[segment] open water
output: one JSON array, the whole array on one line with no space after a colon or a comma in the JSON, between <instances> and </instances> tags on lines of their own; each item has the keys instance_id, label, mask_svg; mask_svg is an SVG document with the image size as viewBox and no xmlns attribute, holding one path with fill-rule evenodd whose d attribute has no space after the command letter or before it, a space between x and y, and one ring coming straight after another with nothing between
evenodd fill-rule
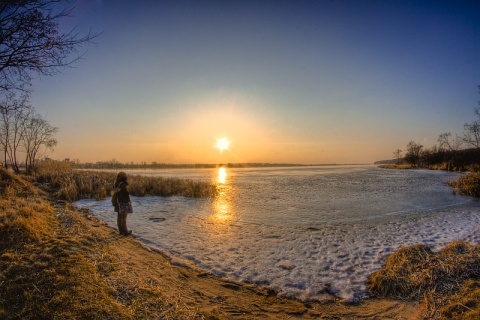
<instances>
[{"instance_id":1,"label":"open water","mask_svg":"<svg viewBox=\"0 0 480 320\"><path fill-rule=\"evenodd\" d=\"M386 170L371 166L320 166L315 167L159 170L126 172L132 174L170 176L215 181L221 190L217 199L195 199L180 197L132 197L134 212L128 219L128 224L138 239L170 255L173 263L191 265L234 281L270 286L282 295L307 300L325 300L327 290L352 302L367 295L365 282L370 274L381 267L384 258L399 247L423 242L437 250L452 240L465 240L478 245L480 238L480 199L454 194L446 182L456 178L459 174L440 171L416 170ZM86 207L112 227L116 227L116 216L108 199L103 201L83 200L76 203L77 207Z\"/></svg>"}]
</instances>

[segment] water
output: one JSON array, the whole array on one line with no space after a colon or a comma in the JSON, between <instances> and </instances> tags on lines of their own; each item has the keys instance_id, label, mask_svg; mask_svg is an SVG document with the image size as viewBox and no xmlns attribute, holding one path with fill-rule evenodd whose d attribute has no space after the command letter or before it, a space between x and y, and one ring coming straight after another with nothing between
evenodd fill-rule
<instances>
[{"instance_id":1,"label":"water","mask_svg":"<svg viewBox=\"0 0 480 320\"><path fill-rule=\"evenodd\" d=\"M231 280L270 286L282 295L307 300L324 300L326 288L349 301L358 300L366 295L365 282L369 274L381 267L382 260L390 253L402 246L423 243L438 249L453 240L464 240L479 244L480 200L454 194L446 182L460 175L441 171L414 170L385 170L370 166L326 166L319 167L175 170L141 171L134 172L149 175L172 176L214 181L219 184L220 193L216 199L195 199L179 197L132 197L135 212L129 216L128 225L139 239L171 255L174 263L195 265L200 268ZM92 212L113 227L116 223L116 217L108 199L103 201L82 200L75 204L80 207L89 207Z\"/></svg>"}]
</instances>

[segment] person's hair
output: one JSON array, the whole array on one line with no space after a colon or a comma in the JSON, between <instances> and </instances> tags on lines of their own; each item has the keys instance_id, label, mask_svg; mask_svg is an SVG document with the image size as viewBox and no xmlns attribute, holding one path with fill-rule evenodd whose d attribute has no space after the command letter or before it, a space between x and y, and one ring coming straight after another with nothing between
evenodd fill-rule
<instances>
[{"instance_id":1,"label":"person's hair","mask_svg":"<svg viewBox=\"0 0 480 320\"><path fill-rule=\"evenodd\" d=\"M114 185L115 188L119 187L121 183L129 184L127 182L127 176L125 172L119 172L116 177L116 179Z\"/></svg>"}]
</instances>

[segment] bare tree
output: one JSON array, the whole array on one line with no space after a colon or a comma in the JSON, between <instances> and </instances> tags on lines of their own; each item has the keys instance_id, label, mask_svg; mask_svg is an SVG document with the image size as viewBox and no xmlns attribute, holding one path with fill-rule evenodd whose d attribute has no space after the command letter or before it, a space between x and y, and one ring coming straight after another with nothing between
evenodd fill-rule
<instances>
[{"instance_id":1,"label":"bare tree","mask_svg":"<svg viewBox=\"0 0 480 320\"><path fill-rule=\"evenodd\" d=\"M58 131L58 127L53 127L45 118L38 114L33 114L26 122L25 128L22 141L26 157L25 163L27 171L35 168L35 162L41 154L40 151L45 152L52 149L57 145L57 140L53 137Z\"/></svg>"},{"instance_id":2,"label":"bare tree","mask_svg":"<svg viewBox=\"0 0 480 320\"><path fill-rule=\"evenodd\" d=\"M90 32L82 37L73 30L67 33L60 32L59 23L62 19L69 16L72 10L68 9L56 12L54 7L62 0L11 0L7 1L0 1L0 90L8 91L15 89L22 89L31 82L31 73L46 75L52 75L58 73L62 67L69 66L83 55L78 53L78 49L82 45L90 42L99 35ZM77 55L72 56L73 52Z\"/></svg>"},{"instance_id":3,"label":"bare tree","mask_svg":"<svg viewBox=\"0 0 480 320\"><path fill-rule=\"evenodd\" d=\"M449 131L444 133L440 134L437 141L439 145L439 149L442 150L452 151L459 150L462 146L462 139L456 135L454 139Z\"/></svg>"},{"instance_id":4,"label":"bare tree","mask_svg":"<svg viewBox=\"0 0 480 320\"><path fill-rule=\"evenodd\" d=\"M478 118L478 119L464 125L464 130L462 138L463 142L469 146L479 149L480 149L480 106L476 108L475 109L475 114Z\"/></svg>"},{"instance_id":5,"label":"bare tree","mask_svg":"<svg viewBox=\"0 0 480 320\"><path fill-rule=\"evenodd\" d=\"M417 143L413 141L411 141L407 144L407 148L405 154L405 160L413 165L418 165L423 148L423 145Z\"/></svg>"},{"instance_id":6,"label":"bare tree","mask_svg":"<svg viewBox=\"0 0 480 320\"><path fill-rule=\"evenodd\" d=\"M24 94L20 99L16 99L14 94L7 94L9 98L0 104L0 145L3 149L4 155L4 165L7 169L9 162L16 173L20 170L17 159L18 150L24 134L25 128L25 124L33 109L28 102L28 95Z\"/></svg>"},{"instance_id":7,"label":"bare tree","mask_svg":"<svg viewBox=\"0 0 480 320\"><path fill-rule=\"evenodd\" d=\"M396 161L396 164L400 164L401 154L402 156L402 150L400 149L398 149L393 152L393 153L395 157Z\"/></svg>"}]
</instances>

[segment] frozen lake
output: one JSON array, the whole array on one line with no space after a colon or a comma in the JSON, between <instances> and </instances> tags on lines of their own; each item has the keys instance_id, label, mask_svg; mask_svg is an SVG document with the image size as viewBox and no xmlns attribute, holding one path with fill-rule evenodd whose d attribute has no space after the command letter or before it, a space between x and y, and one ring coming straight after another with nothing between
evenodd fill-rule
<instances>
[{"instance_id":1,"label":"frozen lake","mask_svg":"<svg viewBox=\"0 0 480 320\"><path fill-rule=\"evenodd\" d=\"M480 237L480 199L453 194L447 182L460 174L440 171L416 170L386 170L371 166L320 166L311 167L229 169L231 168L139 171L126 172L130 174L169 176L215 181L221 190L217 199L195 199L179 197L132 197L134 212L128 219L128 224L137 238L173 256L173 263L192 263L200 268L231 280L269 286L286 296L307 300L323 300L325 288L350 301L361 298L366 294L365 282L369 274L380 268L382 258L402 246L423 243L438 249L452 240L466 240L477 245ZM83 200L75 203L79 207L87 207L109 225L116 227L116 217L109 199L103 201Z\"/></svg>"}]
</instances>

